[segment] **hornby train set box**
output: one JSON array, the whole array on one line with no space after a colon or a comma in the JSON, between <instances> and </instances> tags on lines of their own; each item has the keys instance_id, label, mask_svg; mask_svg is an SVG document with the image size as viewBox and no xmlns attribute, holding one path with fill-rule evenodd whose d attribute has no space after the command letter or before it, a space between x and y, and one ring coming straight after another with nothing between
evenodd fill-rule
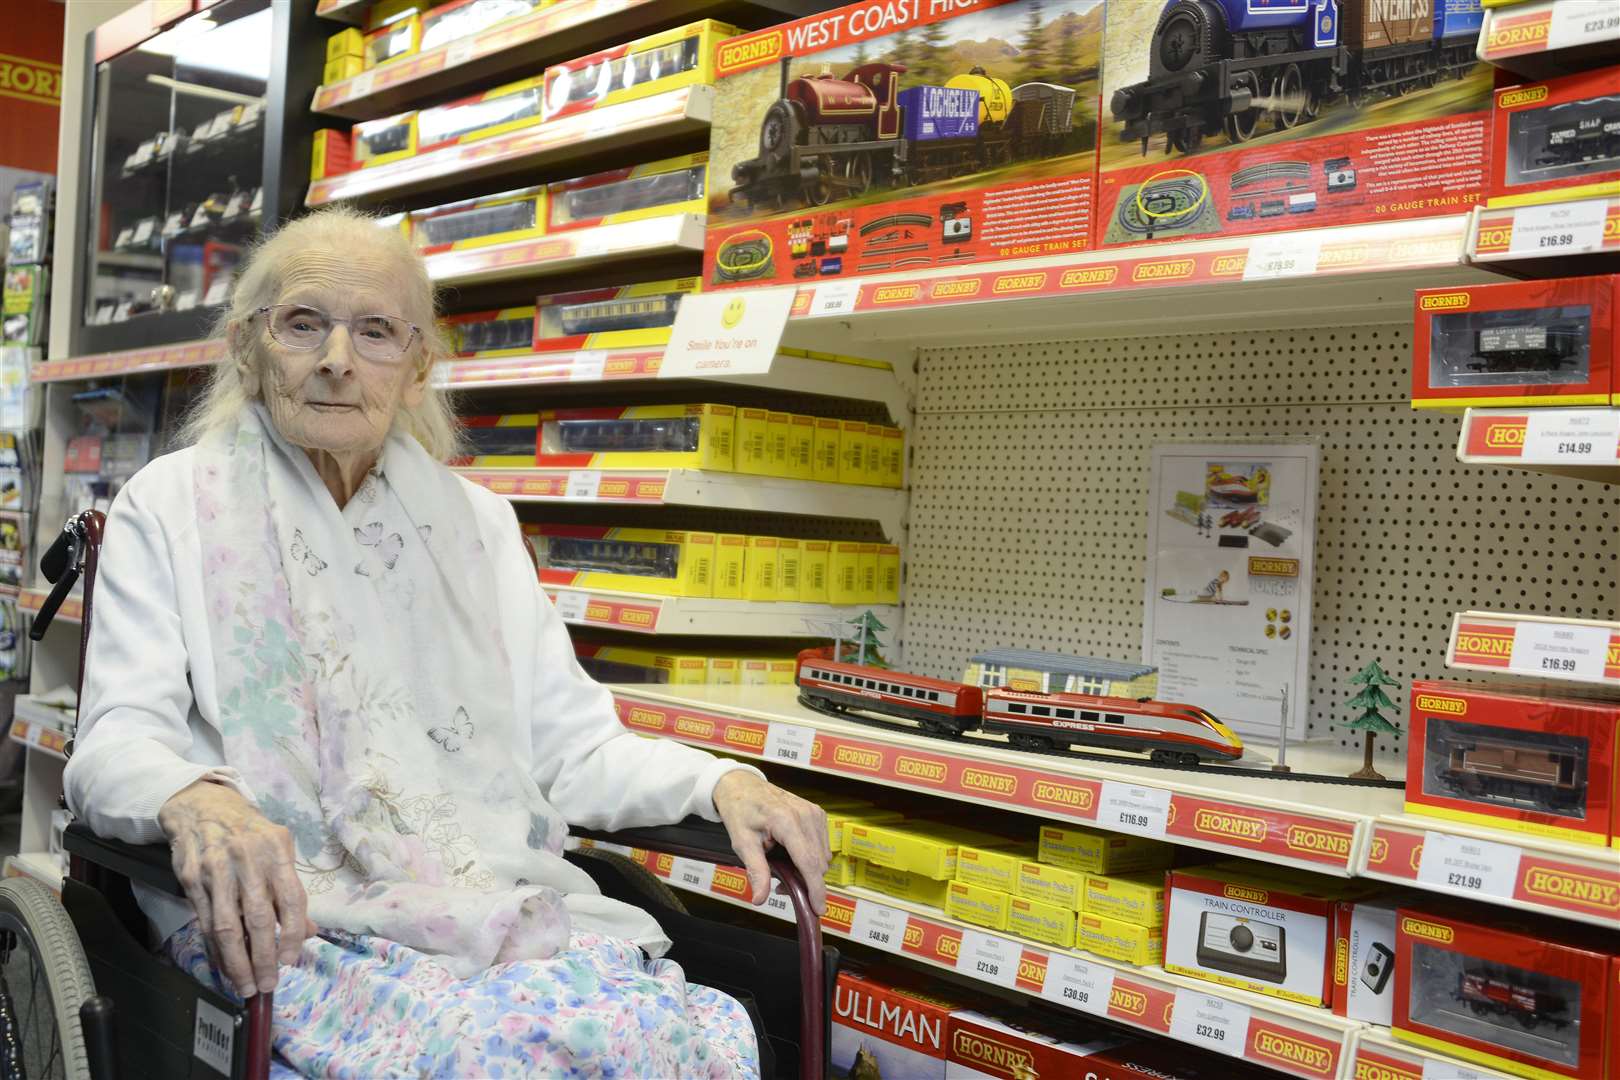
<instances>
[{"instance_id":1,"label":"hornby train set box","mask_svg":"<svg viewBox=\"0 0 1620 1080\"><path fill-rule=\"evenodd\" d=\"M1104 50L1096 247L1301 229L1465 212L1486 190L1492 75L1474 56L1483 17L1479 0L1184 0L1109 4Z\"/></svg>"},{"instance_id":2,"label":"hornby train set box","mask_svg":"<svg viewBox=\"0 0 1620 1080\"><path fill-rule=\"evenodd\" d=\"M1090 246L1096 162L1098 80L1105 4L1098 0L888 0L860 3L726 41L717 51L705 280L712 285L762 285L900 270L918 270L1084 250Z\"/></svg>"}]
</instances>

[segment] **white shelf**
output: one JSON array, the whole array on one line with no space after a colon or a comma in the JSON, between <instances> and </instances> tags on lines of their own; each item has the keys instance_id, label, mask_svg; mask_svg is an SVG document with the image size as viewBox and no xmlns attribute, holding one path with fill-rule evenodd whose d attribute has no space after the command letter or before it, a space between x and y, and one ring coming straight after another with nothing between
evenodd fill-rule
<instances>
[{"instance_id":1,"label":"white shelf","mask_svg":"<svg viewBox=\"0 0 1620 1080\"><path fill-rule=\"evenodd\" d=\"M65 761L64 747L68 737L64 731L43 724L14 716L9 732L10 738L32 749L48 754Z\"/></svg>"},{"instance_id":2,"label":"white shelf","mask_svg":"<svg viewBox=\"0 0 1620 1080\"><path fill-rule=\"evenodd\" d=\"M1516 408L1471 408L1466 411L1458 438L1457 459L1466 464L1515 467L1613 484L1620 483L1620 407L1551 408L1523 407Z\"/></svg>"},{"instance_id":3,"label":"white shelf","mask_svg":"<svg viewBox=\"0 0 1620 1080\"><path fill-rule=\"evenodd\" d=\"M205 339L168 345L84 356L34 364L30 372L31 382L43 382L84 379L209 365L220 359L225 353L224 342L219 339Z\"/></svg>"},{"instance_id":4,"label":"white shelf","mask_svg":"<svg viewBox=\"0 0 1620 1080\"><path fill-rule=\"evenodd\" d=\"M18 876L32 878L43 884L54 892L60 894L64 876L54 856L46 852L27 852L10 855L6 857L3 869L3 876L14 877Z\"/></svg>"},{"instance_id":5,"label":"white shelf","mask_svg":"<svg viewBox=\"0 0 1620 1080\"><path fill-rule=\"evenodd\" d=\"M559 233L530 240L434 254L425 258L429 276L438 285L459 286L573 273L608 262L694 254L702 252L705 218L698 214L677 214Z\"/></svg>"},{"instance_id":6,"label":"white shelf","mask_svg":"<svg viewBox=\"0 0 1620 1080\"><path fill-rule=\"evenodd\" d=\"M466 478L514 502L637 505L675 505L824 517L852 518L879 522L891 543L900 535L906 503L904 490L862 485L832 483L683 468L633 470L629 469L487 468L465 467L454 470Z\"/></svg>"},{"instance_id":7,"label":"white shelf","mask_svg":"<svg viewBox=\"0 0 1620 1080\"><path fill-rule=\"evenodd\" d=\"M842 606L792 602L765 602L689 597L660 596L547 585L543 586L567 624L618 629L636 633L768 637L825 637L818 624L847 621L868 610L893 631L898 628L899 608L866 604Z\"/></svg>"},{"instance_id":8,"label":"white shelf","mask_svg":"<svg viewBox=\"0 0 1620 1080\"><path fill-rule=\"evenodd\" d=\"M1528 78L1540 79L1620 62L1620 11L1611 0L1532 0L1526 3L1487 9L1476 49L1479 59Z\"/></svg>"},{"instance_id":9,"label":"white shelf","mask_svg":"<svg viewBox=\"0 0 1620 1080\"><path fill-rule=\"evenodd\" d=\"M1465 1062L1397 1040L1387 1029L1375 1026L1366 1026L1356 1033L1354 1050L1346 1077L1382 1080L1513 1080L1509 1075L1473 1062Z\"/></svg>"},{"instance_id":10,"label":"white shelf","mask_svg":"<svg viewBox=\"0 0 1620 1080\"><path fill-rule=\"evenodd\" d=\"M1514 250L1514 232L1529 218L1545 218L1552 212L1547 208L1564 205L1558 202L1512 207L1476 207L1469 216L1467 255L1470 261L1482 266L1542 277L1585 269L1601 270L1608 264L1601 257L1620 253L1620 195L1601 199L1606 203L1601 244L1596 251L1536 247L1529 250ZM1590 197L1583 199L1569 199L1569 203L1599 201Z\"/></svg>"}]
</instances>

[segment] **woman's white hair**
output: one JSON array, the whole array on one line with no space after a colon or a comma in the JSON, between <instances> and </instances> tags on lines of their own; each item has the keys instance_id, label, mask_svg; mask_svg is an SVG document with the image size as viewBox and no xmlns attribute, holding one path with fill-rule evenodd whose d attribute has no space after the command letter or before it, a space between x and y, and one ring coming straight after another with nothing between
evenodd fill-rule
<instances>
[{"instance_id":1,"label":"woman's white hair","mask_svg":"<svg viewBox=\"0 0 1620 1080\"><path fill-rule=\"evenodd\" d=\"M255 245L241 267L229 304L213 330L226 343L226 354L212 369L208 383L186 419L178 438L186 446L234 423L241 411L258 398L263 378L244 381L244 371L259 372L265 360L258 335L241 332L261 307L275 303L284 286L284 267L292 253L314 247L325 248L351 258L360 251L392 270L405 290L399 313L422 329L411 349L419 372L428 372L449 354L435 317L435 292L420 254L399 229L383 225L377 217L341 206L323 209L284 225ZM453 457L460 445L460 430L447 395L428 380L420 405L400 408L393 429L413 436L435 460Z\"/></svg>"}]
</instances>

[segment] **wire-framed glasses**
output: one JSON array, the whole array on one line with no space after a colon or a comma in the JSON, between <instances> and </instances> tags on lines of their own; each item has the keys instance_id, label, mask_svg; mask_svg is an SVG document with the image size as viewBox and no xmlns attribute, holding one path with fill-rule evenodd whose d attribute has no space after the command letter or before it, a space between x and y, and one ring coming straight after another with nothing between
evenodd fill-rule
<instances>
[{"instance_id":1,"label":"wire-framed glasses","mask_svg":"<svg viewBox=\"0 0 1620 1080\"><path fill-rule=\"evenodd\" d=\"M260 307L255 314L264 318L271 338L285 347L301 350L318 350L327 340L336 324L346 324L356 355L374 362L391 362L401 359L420 331L418 326L395 316L371 314L342 319L310 306L288 304Z\"/></svg>"}]
</instances>

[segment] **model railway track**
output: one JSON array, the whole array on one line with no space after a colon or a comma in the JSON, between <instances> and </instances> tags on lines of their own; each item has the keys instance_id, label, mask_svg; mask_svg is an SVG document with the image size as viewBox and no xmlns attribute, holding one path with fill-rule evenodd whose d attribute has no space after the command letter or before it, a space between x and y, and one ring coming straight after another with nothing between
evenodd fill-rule
<instances>
[{"instance_id":1,"label":"model railway track","mask_svg":"<svg viewBox=\"0 0 1620 1080\"><path fill-rule=\"evenodd\" d=\"M1179 772L1210 774L1235 774L1247 777L1298 781L1358 787L1404 788L1404 781L1355 779L1340 775L1276 771L1230 764L1205 764L1186 766L1121 755L1053 748L1049 749L1022 749L1015 752L1041 754L1068 760L1082 760L1117 765L1121 764ZM1012 750L1009 743L964 732L958 735L930 731L893 720L887 720L831 705L801 693L797 699L801 705L823 715L885 729L920 735L954 744L966 743L1003 750Z\"/></svg>"}]
</instances>

